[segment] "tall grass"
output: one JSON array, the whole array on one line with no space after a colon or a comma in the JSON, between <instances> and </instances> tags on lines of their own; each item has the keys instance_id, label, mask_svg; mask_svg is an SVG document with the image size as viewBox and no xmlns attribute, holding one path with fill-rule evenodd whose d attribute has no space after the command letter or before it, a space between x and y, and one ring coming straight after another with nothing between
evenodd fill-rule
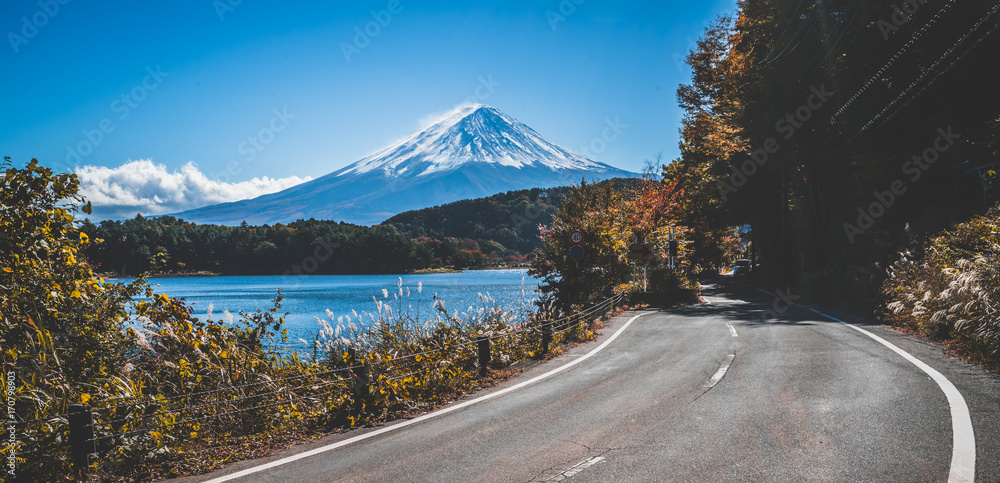
<instances>
[{"instance_id":1,"label":"tall grass","mask_svg":"<svg viewBox=\"0 0 1000 483\"><path fill-rule=\"evenodd\" d=\"M977 217L933 238L919 251L902 252L882 290L887 300L884 308L886 316L896 324L914 329L937 339L952 341L965 357L1000 369L1000 269L1000 206L996 206L984 216Z\"/></svg>"},{"instance_id":2,"label":"tall grass","mask_svg":"<svg viewBox=\"0 0 1000 483\"><path fill-rule=\"evenodd\" d=\"M22 374L17 396L19 407L35 409L31 412L24 411L17 427L18 479L25 481L67 481L73 478L65 413L70 403L84 403L94 408L97 454L90 462L94 480L145 480L203 471L235 459L259 455L271 445L311 434L378 422L426 410L509 375L513 364L541 355L542 325L559 317L550 306L534 307L522 299L521 306L503 310L488 295L480 295L480 306L461 313L452 312L438 299L431 315L408 309L409 296L401 282L391 297L387 290L374 300L374 310L345 317L318 319L318 330L305 355L284 351L287 341L279 293L270 309L202 321L192 317L192 307L161 293L134 304L142 326L127 329L128 348L121 356L120 374L54 393L30 382L30 375ZM604 312L568 322L553 338L554 345L593 337L593 325ZM479 378L477 339L490 338L491 356L487 378ZM356 383L367 374L370 393L355 392ZM39 344L48 343L40 332Z\"/></svg>"}]
</instances>

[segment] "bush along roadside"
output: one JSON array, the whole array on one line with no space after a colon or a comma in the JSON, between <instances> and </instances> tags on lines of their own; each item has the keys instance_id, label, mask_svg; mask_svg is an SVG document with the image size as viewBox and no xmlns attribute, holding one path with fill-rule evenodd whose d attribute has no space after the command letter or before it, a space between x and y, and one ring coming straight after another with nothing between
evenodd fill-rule
<instances>
[{"instance_id":1,"label":"bush along roadside","mask_svg":"<svg viewBox=\"0 0 1000 483\"><path fill-rule=\"evenodd\" d=\"M106 282L97 277L82 256L85 247L102 242L81 232L73 213L91 210L77 194L79 182L75 175L57 174L33 161L23 168L13 168L8 157L0 167L0 265L0 384L5 388L7 437L0 439L0 450L7 460L3 481L142 481L203 472L234 460L263 455L293 440L431 409L477 387L492 384L512 373L518 362L558 352L560 344L591 339L606 314L620 308L622 293L559 313L550 305L505 312L484 296L482 308L466 314L453 314L440 303L429 319L407 312L401 284L391 300L386 290L371 314L356 314L352 320L323 321L308 358L288 351L279 291L271 307L224 320L193 318L190 304L153 291L142 274L130 284Z\"/></svg>"},{"instance_id":2,"label":"bush along roadside","mask_svg":"<svg viewBox=\"0 0 1000 483\"><path fill-rule=\"evenodd\" d=\"M985 215L976 217L936 236L917 249L903 252L891 268L883 289L886 302L883 308L883 316L892 323L924 334L935 340L946 341L963 357L974 362L984 364L994 370L1000 370L1000 256L1000 205L996 205Z\"/></svg>"},{"instance_id":3,"label":"bush along roadside","mask_svg":"<svg viewBox=\"0 0 1000 483\"><path fill-rule=\"evenodd\" d=\"M424 321L399 309L406 303L397 296L377 300L374 312L357 314L355 319L323 320L313 343L318 359L280 352L283 341L280 292L270 309L241 315L235 322L191 319L191 306L160 293L135 305L143 327L127 329L130 348L123 356L123 374L91 381L69 394L69 401L85 406L93 419L93 435L86 444L88 465L84 473L73 463L75 446L70 414L39 410L17 424L18 481L61 481L87 474L94 480L147 480L203 472L238 459L259 456L301 437L378 423L429 410L476 389L494 384L517 372L514 367L524 360L552 355L563 344L592 339L596 328L621 304L621 294L572 315L559 317L545 309L526 314L503 310L485 296L482 307L468 314L451 314L440 303L436 314ZM37 398L41 390L18 378L19 399Z\"/></svg>"}]
</instances>

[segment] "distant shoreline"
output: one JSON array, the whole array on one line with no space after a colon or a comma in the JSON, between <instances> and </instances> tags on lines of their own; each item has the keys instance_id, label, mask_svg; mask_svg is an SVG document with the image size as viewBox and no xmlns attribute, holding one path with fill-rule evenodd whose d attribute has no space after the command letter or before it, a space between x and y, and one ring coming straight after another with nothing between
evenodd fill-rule
<instances>
[{"instance_id":1,"label":"distant shoreline","mask_svg":"<svg viewBox=\"0 0 1000 483\"><path fill-rule=\"evenodd\" d=\"M208 271L199 271L195 272L156 272L149 274L149 278L171 278L194 277L213 277L223 275L219 273ZM122 278L136 278L136 276L121 275L116 273L100 273L94 275L98 277L109 280L114 280Z\"/></svg>"},{"instance_id":2,"label":"distant shoreline","mask_svg":"<svg viewBox=\"0 0 1000 483\"><path fill-rule=\"evenodd\" d=\"M243 275L250 276L261 276L282 275L280 274L230 274L207 271L199 271L195 272L157 272L150 274L148 278L173 278L196 277L239 276ZM490 267L486 268L468 268L464 269L444 268L429 268L417 270L400 275L461 273L467 271L506 270L526 270L530 267ZM113 273L100 273L94 275L99 278L110 280L115 280L123 278L136 278L136 276L124 275ZM365 274L323 274L326 275L367 275Z\"/></svg>"}]
</instances>

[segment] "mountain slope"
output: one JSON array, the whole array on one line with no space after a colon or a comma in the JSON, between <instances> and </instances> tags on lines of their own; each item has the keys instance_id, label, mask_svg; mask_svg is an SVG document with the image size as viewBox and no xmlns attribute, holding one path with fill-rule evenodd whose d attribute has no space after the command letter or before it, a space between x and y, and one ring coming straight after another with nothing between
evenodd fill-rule
<instances>
[{"instance_id":1,"label":"mountain slope","mask_svg":"<svg viewBox=\"0 0 1000 483\"><path fill-rule=\"evenodd\" d=\"M404 212L393 216L379 225L412 239L423 237L439 238L450 237L461 239L467 238L479 241L482 246L486 240L496 242L506 248L525 255L542 246L539 225L551 226L553 214L573 188L565 186L544 189L534 188L495 194L488 197L462 200L442 205ZM600 185L609 184L619 189L631 189L633 179L618 179L603 180Z\"/></svg>"},{"instance_id":2,"label":"mountain slope","mask_svg":"<svg viewBox=\"0 0 1000 483\"><path fill-rule=\"evenodd\" d=\"M581 179L598 180L616 177L631 177L635 174L576 155L546 140L531 128L489 106L470 106L456 110L432 126L335 172L279 192L251 199L205 207L176 214L178 218L201 223L238 224L243 221L252 224L286 223L301 218L333 219L360 224L376 224L400 212L466 199L482 197L505 191L535 187L544 188L578 183Z\"/></svg>"}]
</instances>

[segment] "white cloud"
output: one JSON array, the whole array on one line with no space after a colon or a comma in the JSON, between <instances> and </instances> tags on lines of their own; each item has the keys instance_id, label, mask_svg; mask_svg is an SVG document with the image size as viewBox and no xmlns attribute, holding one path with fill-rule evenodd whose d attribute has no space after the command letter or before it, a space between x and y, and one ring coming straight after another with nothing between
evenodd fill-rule
<instances>
[{"instance_id":1,"label":"white cloud","mask_svg":"<svg viewBox=\"0 0 1000 483\"><path fill-rule=\"evenodd\" d=\"M90 218L98 220L132 218L138 213L145 215L158 215L178 212L209 205L251 198L279 191L312 179L294 176L278 179L266 177L231 183L209 179L193 162L188 162L177 171L169 172L164 164L155 164L150 160L132 160L116 168L97 166L78 166L75 171L80 180L79 193L88 201L92 202L94 210Z\"/></svg>"}]
</instances>

